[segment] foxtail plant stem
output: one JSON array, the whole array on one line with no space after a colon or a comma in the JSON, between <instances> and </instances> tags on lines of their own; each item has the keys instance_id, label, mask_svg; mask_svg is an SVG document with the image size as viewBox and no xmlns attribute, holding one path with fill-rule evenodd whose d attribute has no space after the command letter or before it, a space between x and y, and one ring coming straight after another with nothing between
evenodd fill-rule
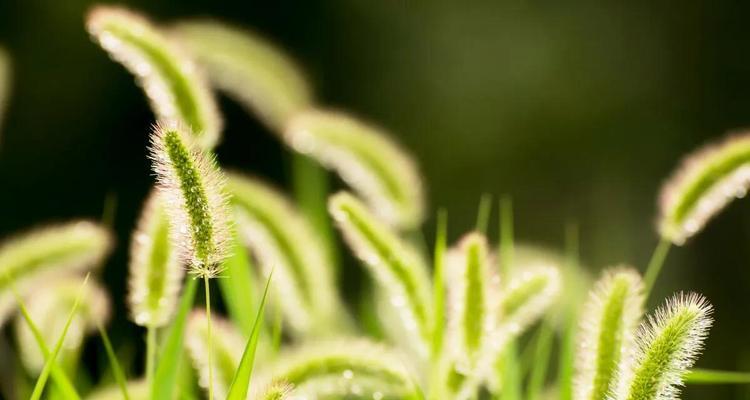
<instances>
[{"instance_id":1,"label":"foxtail plant stem","mask_svg":"<svg viewBox=\"0 0 750 400\"><path fill-rule=\"evenodd\" d=\"M205 274L203 277L205 289L205 304L206 310L207 332L207 344L208 366L208 392L209 400L213 400L213 379L212 348L212 335L211 312L211 307L209 277Z\"/></svg>"},{"instance_id":2,"label":"foxtail plant stem","mask_svg":"<svg viewBox=\"0 0 750 400\"><path fill-rule=\"evenodd\" d=\"M670 240L665 238L662 238L655 249L650 260L644 275L644 281L645 291L644 302L647 302L650 293L661 271L663 265L668 254L672 244Z\"/></svg>"},{"instance_id":3,"label":"foxtail plant stem","mask_svg":"<svg viewBox=\"0 0 750 400\"><path fill-rule=\"evenodd\" d=\"M156 342L156 329L151 324L147 328L147 349L146 372L147 382L150 384L152 381L154 372L155 364Z\"/></svg>"},{"instance_id":4,"label":"foxtail plant stem","mask_svg":"<svg viewBox=\"0 0 750 400\"><path fill-rule=\"evenodd\" d=\"M572 400L573 396L573 386L574 364L576 349L576 341L578 315L577 310L577 305L566 310L566 319L564 331L561 337L560 351L557 380L559 387L558 400ZM574 222L566 224L564 236L566 261L565 264L565 272L563 276L564 282L569 281L573 275L574 271L580 264L580 238L579 225Z\"/></svg>"}]
</instances>

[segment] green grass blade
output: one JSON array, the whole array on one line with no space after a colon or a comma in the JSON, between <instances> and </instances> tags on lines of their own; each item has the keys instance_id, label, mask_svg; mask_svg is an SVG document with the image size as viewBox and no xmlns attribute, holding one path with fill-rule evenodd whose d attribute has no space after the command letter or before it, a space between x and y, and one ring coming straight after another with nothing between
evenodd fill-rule
<instances>
[{"instance_id":1,"label":"green grass blade","mask_svg":"<svg viewBox=\"0 0 750 400\"><path fill-rule=\"evenodd\" d=\"M75 316L86 286L89 276L88 274L83 282L78 296L70 312L61 334L53 350L47 360L38 378L31 395L30 400L39 400L41 397L52 368L56 363L56 359L62 347L69 328Z\"/></svg>"},{"instance_id":2,"label":"green grass blade","mask_svg":"<svg viewBox=\"0 0 750 400\"><path fill-rule=\"evenodd\" d=\"M481 196L477 214L477 219L475 229L477 232L481 233L486 236L492 207L492 195L488 194L485 194Z\"/></svg>"},{"instance_id":3,"label":"green grass blade","mask_svg":"<svg viewBox=\"0 0 750 400\"><path fill-rule=\"evenodd\" d=\"M177 377L178 367L182 361L184 335L187 317L192 307L196 293L198 281L197 279L189 279L184 288L177 313L168 331L162 344L162 350L159 357L150 390L152 399L171 399L175 389L175 384Z\"/></svg>"},{"instance_id":4,"label":"green grass blade","mask_svg":"<svg viewBox=\"0 0 750 400\"><path fill-rule=\"evenodd\" d=\"M264 291L252 330L244 351L238 368L230 386L227 400L244 400L246 399L252 373L255 356L260 334L261 321L264 319L264 312L269 288L272 277L272 273L267 280Z\"/></svg>"},{"instance_id":5,"label":"green grass blade","mask_svg":"<svg viewBox=\"0 0 750 400\"><path fill-rule=\"evenodd\" d=\"M746 372L727 371L695 368L687 372L683 377L684 383L697 385L716 384L750 384L750 373Z\"/></svg>"},{"instance_id":6,"label":"green grass blade","mask_svg":"<svg viewBox=\"0 0 750 400\"><path fill-rule=\"evenodd\" d=\"M29 313L23 300L11 282L11 289L17 302L22 315L33 334L36 341L46 360L50 358L50 351L43 338L42 334ZM54 383L66 399L71 400L79 400L80 398L73 384L59 365L55 362L52 366L51 375Z\"/></svg>"},{"instance_id":7,"label":"green grass blade","mask_svg":"<svg viewBox=\"0 0 750 400\"><path fill-rule=\"evenodd\" d=\"M111 370L125 400L130 400L129 393L127 387L127 380L115 353L108 335L105 329L101 324L97 324L98 329L109 361Z\"/></svg>"},{"instance_id":8,"label":"green grass blade","mask_svg":"<svg viewBox=\"0 0 750 400\"><path fill-rule=\"evenodd\" d=\"M253 326L254 312L257 308L257 297L256 277L253 271L252 260L238 233L233 233L232 250L229 257L224 262L224 269L226 278L217 280L221 294L228 311L231 320L241 329L244 334L249 334Z\"/></svg>"},{"instance_id":9,"label":"green grass blade","mask_svg":"<svg viewBox=\"0 0 750 400\"><path fill-rule=\"evenodd\" d=\"M554 328L550 320L546 318L539 328L539 334L535 346L535 352L527 386L525 400L535 400L539 399L543 391L550 361L552 347L555 335Z\"/></svg>"}]
</instances>

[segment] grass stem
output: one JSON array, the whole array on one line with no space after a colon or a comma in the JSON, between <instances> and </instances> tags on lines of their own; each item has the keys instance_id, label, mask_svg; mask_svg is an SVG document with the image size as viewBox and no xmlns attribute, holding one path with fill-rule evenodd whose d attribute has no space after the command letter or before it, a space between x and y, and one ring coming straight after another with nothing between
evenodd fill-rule
<instances>
[{"instance_id":1,"label":"grass stem","mask_svg":"<svg viewBox=\"0 0 750 400\"><path fill-rule=\"evenodd\" d=\"M645 294L644 298L644 302L647 302L648 298L659 275L671 247L671 243L668 239L662 238L655 249L652 255L644 275Z\"/></svg>"},{"instance_id":2,"label":"grass stem","mask_svg":"<svg viewBox=\"0 0 750 400\"><path fill-rule=\"evenodd\" d=\"M151 383L153 376L155 365L156 341L156 329L151 325L147 327L147 349L146 370L146 374L147 382Z\"/></svg>"},{"instance_id":3,"label":"grass stem","mask_svg":"<svg viewBox=\"0 0 750 400\"><path fill-rule=\"evenodd\" d=\"M208 394L209 400L213 400L213 375L212 352L212 334L210 290L209 277L205 274L203 277L205 289L205 302L207 322L207 343L208 365Z\"/></svg>"}]
</instances>

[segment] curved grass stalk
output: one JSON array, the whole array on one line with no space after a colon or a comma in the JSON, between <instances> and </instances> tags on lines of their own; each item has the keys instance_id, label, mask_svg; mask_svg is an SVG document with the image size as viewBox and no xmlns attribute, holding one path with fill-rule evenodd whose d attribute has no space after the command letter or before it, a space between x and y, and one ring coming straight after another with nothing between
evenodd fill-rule
<instances>
[{"instance_id":1,"label":"curved grass stalk","mask_svg":"<svg viewBox=\"0 0 750 400\"><path fill-rule=\"evenodd\" d=\"M495 322L494 318L497 299L492 297L498 292L499 279L497 275L491 276L489 267L490 261L486 237L479 233L470 233L461 240L458 246L450 251L446 274L446 286L448 291L449 335L451 342L449 348L456 363L456 368L466 374L472 373L478 357L487 343L489 333L494 330Z\"/></svg>"},{"instance_id":2,"label":"curved grass stalk","mask_svg":"<svg viewBox=\"0 0 750 400\"><path fill-rule=\"evenodd\" d=\"M84 272L98 266L111 249L113 240L110 232L99 225L86 221L78 221L60 225L47 227L28 232L7 240L0 247L0 277L5 277L10 279L0 279L0 326L12 311L15 303L14 297L8 285L8 280L12 280L22 297L27 297L38 283L61 276Z\"/></svg>"},{"instance_id":3,"label":"curved grass stalk","mask_svg":"<svg viewBox=\"0 0 750 400\"><path fill-rule=\"evenodd\" d=\"M153 163L152 167L157 176L160 195L169 215L173 231L182 235L176 242L183 246L183 254L187 257L189 271L198 277L214 278L221 272L221 264L226 256L229 237L227 202L223 190L224 178L212 156L202 152L180 128L157 126L151 137L150 157Z\"/></svg>"},{"instance_id":4,"label":"curved grass stalk","mask_svg":"<svg viewBox=\"0 0 750 400\"><path fill-rule=\"evenodd\" d=\"M184 271L175 242L170 236L169 219L159 192L154 190L146 201L131 241L128 288L128 302L132 319L138 325L153 329L168 324L174 313L184 275Z\"/></svg>"},{"instance_id":5,"label":"curved grass stalk","mask_svg":"<svg viewBox=\"0 0 750 400\"><path fill-rule=\"evenodd\" d=\"M424 218L425 202L421 179L415 163L407 152L388 138L389 135L381 130L342 113L316 110L297 114L288 124L284 132L284 139L293 149L316 160L325 166L337 172L347 184L362 197L376 214L390 225L403 229L411 229L417 227Z\"/></svg>"},{"instance_id":6,"label":"curved grass stalk","mask_svg":"<svg viewBox=\"0 0 750 400\"><path fill-rule=\"evenodd\" d=\"M664 185L660 197L660 216L658 222L658 226L661 236L679 246L693 235L699 232L710 219L735 198L744 197L750 185L750 134L746 132L732 135L720 142L706 146L686 157L679 168Z\"/></svg>"},{"instance_id":7,"label":"curved grass stalk","mask_svg":"<svg viewBox=\"0 0 750 400\"><path fill-rule=\"evenodd\" d=\"M229 321L213 315L211 321L211 335L209 341L207 313L196 310L190 316L185 334L185 345L191 356L195 370L198 372L200 386L207 390L211 390L210 372L213 367L213 393L216 398L225 399L242 355L241 349L245 347L246 340L237 328ZM213 365L209 364L209 357L212 358Z\"/></svg>"},{"instance_id":8,"label":"curved grass stalk","mask_svg":"<svg viewBox=\"0 0 750 400\"><path fill-rule=\"evenodd\" d=\"M285 382L292 385L303 393L314 394L313 398L323 393L330 393L335 389L337 393L346 395L356 394L357 388L371 387L373 381L384 390L391 388L404 396L398 398L414 398L419 389L414 385L414 378L401 359L387 347L361 339L340 338L342 339L330 339L323 342L311 342L293 350L289 350L279 356L276 364L263 376L258 379L262 386L262 382Z\"/></svg>"},{"instance_id":9,"label":"curved grass stalk","mask_svg":"<svg viewBox=\"0 0 750 400\"><path fill-rule=\"evenodd\" d=\"M288 119L294 114L312 105L311 89L301 71L290 58L265 39L252 32L223 23L209 20L198 20L178 23L172 30L174 35L195 58L198 63L204 68L212 84L233 98L259 117L268 126L279 133Z\"/></svg>"},{"instance_id":10,"label":"curved grass stalk","mask_svg":"<svg viewBox=\"0 0 750 400\"><path fill-rule=\"evenodd\" d=\"M111 385L97 389L87 396L85 400L122 400L122 393L120 389L117 385ZM127 382L127 389L131 400L149 400L149 384L144 380L136 380Z\"/></svg>"},{"instance_id":11,"label":"curved grass stalk","mask_svg":"<svg viewBox=\"0 0 750 400\"><path fill-rule=\"evenodd\" d=\"M110 311L110 302L105 287L95 282L89 282L87 290L80 292L83 278L71 276L42 283L36 284L33 296L29 296L26 305L28 313L39 329L45 343L53 343L60 337L61 333L67 322L67 314L81 294L77 312L70 323L60 356L62 360L77 356L86 335L97 331L97 324L104 324L109 317ZM20 355L25 367L33 374L39 373L44 366L46 358L39 346L30 327L24 322L23 318L18 316L15 323L16 333Z\"/></svg>"},{"instance_id":12,"label":"curved grass stalk","mask_svg":"<svg viewBox=\"0 0 750 400\"><path fill-rule=\"evenodd\" d=\"M637 350L634 364L625 366L621 364L620 375L620 384L616 394L616 399L629 400L672 400L678 398L683 376L692 365L700 353L712 322L712 306L700 295L693 293L688 294L680 293L670 299L641 325L637 335Z\"/></svg>"},{"instance_id":13,"label":"curved grass stalk","mask_svg":"<svg viewBox=\"0 0 750 400\"><path fill-rule=\"evenodd\" d=\"M635 344L635 332L643 312L644 288L639 274L631 268L618 267L607 271L591 292L582 312L578 342L578 353L576 361L575 398L582 400L606 400L617 386L616 380L618 368L627 368L632 365L632 355Z\"/></svg>"},{"instance_id":14,"label":"curved grass stalk","mask_svg":"<svg viewBox=\"0 0 750 400\"><path fill-rule=\"evenodd\" d=\"M237 174L229 174L227 184L236 212L237 229L253 252L266 276L274 269L274 280L272 287L276 303L281 307L286 323L295 335L319 335L334 332L346 323L345 311L337 294L334 272L327 252L309 221L301 215L291 202L276 190L257 180Z\"/></svg>"},{"instance_id":15,"label":"curved grass stalk","mask_svg":"<svg viewBox=\"0 0 750 400\"><path fill-rule=\"evenodd\" d=\"M10 94L11 80L12 79L10 57L4 49L0 46L0 127L2 127L4 113L7 108L8 99Z\"/></svg>"},{"instance_id":16,"label":"curved grass stalk","mask_svg":"<svg viewBox=\"0 0 750 400\"><path fill-rule=\"evenodd\" d=\"M357 199L348 193L342 192L331 197L329 201L329 210L340 229L345 239L357 257L366 264L389 299L391 305L397 312L405 329L410 335L418 354L428 357L431 338L430 281L424 262L416 250L403 240L390 228L379 220Z\"/></svg>"},{"instance_id":17,"label":"curved grass stalk","mask_svg":"<svg viewBox=\"0 0 750 400\"><path fill-rule=\"evenodd\" d=\"M114 60L121 63L135 76L138 83L144 90L159 121L168 125L179 123L189 128L192 134L203 148L210 149L220 140L221 123L217 105L208 85L191 59L184 54L179 47L169 39L155 26L143 16L121 7L99 5L93 8L86 17L87 30L103 49L107 51Z\"/></svg>"}]
</instances>

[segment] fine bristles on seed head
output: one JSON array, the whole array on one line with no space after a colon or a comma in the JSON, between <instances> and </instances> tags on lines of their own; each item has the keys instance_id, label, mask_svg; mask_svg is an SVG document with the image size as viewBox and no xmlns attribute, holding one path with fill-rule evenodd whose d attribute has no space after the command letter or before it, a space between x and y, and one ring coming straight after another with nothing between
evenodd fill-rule
<instances>
[{"instance_id":1,"label":"fine bristles on seed head","mask_svg":"<svg viewBox=\"0 0 750 400\"><path fill-rule=\"evenodd\" d=\"M113 241L111 233L100 225L86 221L78 221L65 224L40 228L7 240L0 246L0 326L14 308L15 300L9 286L10 279L23 298L27 297L33 291L37 284L62 276L84 272L100 266L112 247Z\"/></svg>"},{"instance_id":2,"label":"fine bristles on seed head","mask_svg":"<svg viewBox=\"0 0 750 400\"><path fill-rule=\"evenodd\" d=\"M189 318L185 333L186 334L185 345L191 357L194 367L198 374L200 386L208 391L209 385L209 356L208 351L212 351L213 365L213 385L214 397L221 399L225 398L241 359L246 340L237 328L228 320L216 315L211 315L211 342L208 346L207 317L204 310L194 310Z\"/></svg>"},{"instance_id":3,"label":"fine bristles on seed head","mask_svg":"<svg viewBox=\"0 0 750 400\"><path fill-rule=\"evenodd\" d=\"M256 115L276 133L280 133L288 118L312 104L312 92L299 67L286 55L266 39L250 31L223 23L209 20L197 20L178 23L172 30L173 34L195 58L198 63L205 69L212 84L236 100Z\"/></svg>"},{"instance_id":4,"label":"fine bristles on seed head","mask_svg":"<svg viewBox=\"0 0 750 400\"><path fill-rule=\"evenodd\" d=\"M128 288L128 301L131 317L137 325L150 327L161 327L168 323L174 313L185 270L171 230L168 216L159 191L153 190L146 201L136 228L131 240Z\"/></svg>"},{"instance_id":5,"label":"fine bristles on seed head","mask_svg":"<svg viewBox=\"0 0 750 400\"><path fill-rule=\"evenodd\" d=\"M389 138L387 133L345 114L327 111L316 110L298 113L288 124L284 132L284 139L293 149L314 159L333 170L365 200L377 216L392 226L402 229L414 229L421 223L424 217L425 201L421 179L415 163L409 154Z\"/></svg>"},{"instance_id":6,"label":"fine bristles on seed head","mask_svg":"<svg viewBox=\"0 0 750 400\"><path fill-rule=\"evenodd\" d=\"M165 124L179 123L189 128L202 148L209 149L215 146L218 141L222 125L216 102L207 82L191 59L182 52L178 45L170 40L153 24L143 16L121 7L97 5L86 16L86 28L89 33L110 55L114 60L124 65L136 78L138 83L144 90L159 121Z\"/></svg>"},{"instance_id":7,"label":"fine bristles on seed head","mask_svg":"<svg viewBox=\"0 0 750 400\"><path fill-rule=\"evenodd\" d=\"M534 265L520 272L515 276L511 277L509 283L501 294L497 313L498 323L501 330L512 337L520 334L539 318L558 296L561 284L561 278L559 269L549 265Z\"/></svg>"},{"instance_id":8,"label":"fine bristles on seed head","mask_svg":"<svg viewBox=\"0 0 750 400\"><path fill-rule=\"evenodd\" d=\"M619 385L615 398L626 400L677 400L682 384L682 376L694 363L702 349L712 323L712 307L704 297L695 293L679 293L671 298L642 324L636 336L637 348L634 364L620 369Z\"/></svg>"},{"instance_id":9,"label":"fine bristles on seed head","mask_svg":"<svg viewBox=\"0 0 750 400\"><path fill-rule=\"evenodd\" d=\"M324 341L313 341L285 351L278 356L274 365L253 381L262 387L267 382L287 382L294 386L296 395L299 388L303 395L311 396L301 398L315 398L324 393L336 393L345 396L356 394L356 388L368 386L368 382L376 381L384 391L388 388L392 388L401 394L415 393L414 377L399 353L388 347L363 339L339 338L330 338ZM406 397L387 397L391 398L408 398Z\"/></svg>"},{"instance_id":10,"label":"fine bristles on seed head","mask_svg":"<svg viewBox=\"0 0 750 400\"><path fill-rule=\"evenodd\" d=\"M273 271L272 292L276 303L281 307L285 321L293 335L318 335L335 332L347 320L345 309L338 296L332 265L324 246L320 241L312 225L285 195L261 181L235 173L229 173L227 183L227 189L235 206L237 229L257 260L266 277Z\"/></svg>"},{"instance_id":11,"label":"fine bristles on seed head","mask_svg":"<svg viewBox=\"0 0 750 400\"><path fill-rule=\"evenodd\" d=\"M426 357L430 335L431 306L430 297L430 279L424 262L418 252L370 212L368 208L353 196L344 191L329 198L329 210L347 242L357 258L365 264L389 298L391 304L399 314L406 331L410 333L409 339L413 341L412 348L416 348L416 353Z\"/></svg>"},{"instance_id":12,"label":"fine bristles on seed head","mask_svg":"<svg viewBox=\"0 0 750 400\"><path fill-rule=\"evenodd\" d=\"M576 361L575 398L582 400L605 400L617 386L618 370L632 368L635 343L635 332L643 313L644 289L640 276L633 268L620 266L607 270L591 291L584 307L580 322L580 329L577 340L578 348Z\"/></svg>"},{"instance_id":13,"label":"fine bristles on seed head","mask_svg":"<svg viewBox=\"0 0 750 400\"><path fill-rule=\"evenodd\" d=\"M463 237L457 246L449 251L447 257L445 279L448 296L448 338L454 343L447 348L452 349L452 356L460 369L465 373L470 373L474 366L477 357L489 338L489 334L495 327L495 319L499 286L499 277L491 272L489 266L491 262L486 238L481 233L470 233Z\"/></svg>"},{"instance_id":14,"label":"fine bristles on seed head","mask_svg":"<svg viewBox=\"0 0 750 400\"><path fill-rule=\"evenodd\" d=\"M734 199L744 197L750 185L750 131L731 135L720 142L706 146L686 157L671 178L664 184L660 197L660 212L658 227L661 235L675 244L680 245L703 228L709 220Z\"/></svg>"},{"instance_id":15,"label":"fine bristles on seed head","mask_svg":"<svg viewBox=\"0 0 750 400\"><path fill-rule=\"evenodd\" d=\"M67 321L68 315L81 291L83 277L77 276L69 276L35 284L34 296L29 296L25 303L28 312L40 331L45 343L55 343L60 336ZM71 323L64 342L61 360L67 355L74 355L79 351L86 335L97 330L97 323L102 325L108 320L110 312L110 301L105 288L100 283L89 281L82 294L77 313ZM45 359L29 326L21 316L17 316L15 323L16 333L22 360L26 368L33 374L40 373L45 363Z\"/></svg>"},{"instance_id":16,"label":"fine bristles on seed head","mask_svg":"<svg viewBox=\"0 0 750 400\"><path fill-rule=\"evenodd\" d=\"M202 152L179 127L166 127L158 124L152 133L151 140L150 156L163 202L170 217L172 228L180 237L178 241L191 273L199 277L215 278L221 271L221 263L226 256L229 236L228 203L224 193L224 178L212 155Z\"/></svg>"},{"instance_id":17,"label":"fine bristles on seed head","mask_svg":"<svg viewBox=\"0 0 750 400\"><path fill-rule=\"evenodd\" d=\"M275 382L260 390L256 389L256 393L249 397L254 400L282 400L290 398L289 396L293 389L293 386L287 383L283 382Z\"/></svg>"}]
</instances>

